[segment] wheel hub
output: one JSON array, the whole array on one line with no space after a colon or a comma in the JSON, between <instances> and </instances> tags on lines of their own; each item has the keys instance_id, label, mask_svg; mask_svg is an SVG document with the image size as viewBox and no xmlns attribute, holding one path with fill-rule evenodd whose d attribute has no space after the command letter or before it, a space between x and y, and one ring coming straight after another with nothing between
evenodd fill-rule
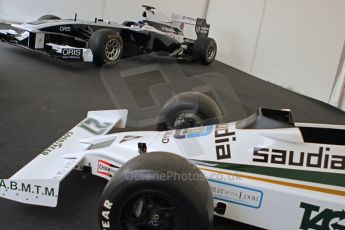
<instances>
[{"instance_id":1,"label":"wheel hub","mask_svg":"<svg viewBox=\"0 0 345 230\"><path fill-rule=\"evenodd\" d=\"M149 217L149 219L148 224L153 227L157 227L161 225L162 225L162 224L164 221L161 217L159 213L158 214L157 210L154 210Z\"/></svg>"},{"instance_id":2,"label":"wheel hub","mask_svg":"<svg viewBox=\"0 0 345 230\"><path fill-rule=\"evenodd\" d=\"M163 229L172 230L179 230L176 229L179 217L179 213L176 206L172 203L164 198L157 196L146 195L135 200L134 202L127 206L124 217L123 221L126 230L159 230Z\"/></svg>"},{"instance_id":3,"label":"wheel hub","mask_svg":"<svg viewBox=\"0 0 345 230\"><path fill-rule=\"evenodd\" d=\"M109 40L106 45L105 52L106 58L113 61L117 60L121 52L121 45L119 41L115 39L111 39L113 40Z\"/></svg>"},{"instance_id":4,"label":"wheel hub","mask_svg":"<svg viewBox=\"0 0 345 230\"><path fill-rule=\"evenodd\" d=\"M216 48L214 44L212 44L208 47L207 54L207 58L210 60L214 59L216 52Z\"/></svg>"}]
</instances>

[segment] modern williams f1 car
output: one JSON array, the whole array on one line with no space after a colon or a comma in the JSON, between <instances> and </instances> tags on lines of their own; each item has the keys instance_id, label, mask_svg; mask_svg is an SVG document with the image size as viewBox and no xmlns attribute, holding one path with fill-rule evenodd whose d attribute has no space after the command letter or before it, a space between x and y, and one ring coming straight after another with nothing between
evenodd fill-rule
<instances>
[{"instance_id":1,"label":"modern williams f1 car","mask_svg":"<svg viewBox=\"0 0 345 230\"><path fill-rule=\"evenodd\" d=\"M105 65L109 66L114 65L122 58L151 53L158 53L158 56L173 57L180 59L196 60L204 64L209 64L213 62L217 52L217 46L215 40L208 37L210 26L205 19L176 15L170 19L154 11L155 7L144 6L143 19L137 22L129 21L119 24L101 19L96 19L93 21L78 20L76 14L74 19L67 19L63 20L56 16L52 15L47 15L43 16L36 21L23 24L16 24L6 25L10 28L0 30L0 40L8 43L35 51L39 53L65 60L73 61L92 62L101 67ZM196 40L185 38L183 30L185 24L194 25L197 36Z\"/></svg>"},{"instance_id":2,"label":"modern williams f1 car","mask_svg":"<svg viewBox=\"0 0 345 230\"><path fill-rule=\"evenodd\" d=\"M64 135L18 172L9 179L0 180L0 197L28 204L56 207L58 199L60 182L74 169L87 171L109 181L102 194L99 211L99 229L124 230L160 229L165 230L208 230L212 228L213 214L268 229L313 229L317 230L344 229L345 223L345 126L295 123L289 110L259 109L257 113L237 122L207 125L208 119L219 113L219 108L215 107L205 110L213 104L206 97L195 94L200 104L195 108L190 102L190 97L179 96L187 100L176 105L176 100L169 101L160 114L159 127L166 127L171 130L159 131L107 133L114 128L125 128L127 116L127 110L101 111L88 112L88 117Z\"/></svg>"}]
</instances>

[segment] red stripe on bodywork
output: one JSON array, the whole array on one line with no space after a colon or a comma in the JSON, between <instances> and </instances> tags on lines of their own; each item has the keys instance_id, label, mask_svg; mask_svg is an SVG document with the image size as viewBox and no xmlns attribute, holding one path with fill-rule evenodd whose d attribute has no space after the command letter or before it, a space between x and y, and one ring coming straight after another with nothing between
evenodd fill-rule
<instances>
[{"instance_id":1,"label":"red stripe on bodywork","mask_svg":"<svg viewBox=\"0 0 345 230\"><path fill-rule=\"evenodd\" d=\"M98 172L98 173L103 175L111 177L110 176L112 175L110 173L102 172Z\"/></svg>"},{"instance_id":2,"label":"red stripe on bodywork","mask_svg":"<svg viewBox=\"0 0 345 230\"><path fill-rule=\"evenodd\" d=\"M101 160L98 161L108 166L111 166L111 164L105 161Z\"/></svg>"}]
</instances>

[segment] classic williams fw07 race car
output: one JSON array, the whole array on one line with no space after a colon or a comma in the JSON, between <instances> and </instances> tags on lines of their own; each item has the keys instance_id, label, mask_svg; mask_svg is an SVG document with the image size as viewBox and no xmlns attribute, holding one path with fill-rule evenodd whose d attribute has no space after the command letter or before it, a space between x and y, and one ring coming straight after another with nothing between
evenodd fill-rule
<instances>
[{"instance_id":1,"label":"classic williams fw07 race car","mask_svg":"<svg viewBox=\"0 0 345 230\"><path fill-rule=\"evenodd\" d=\"M205 19L176 15L169 19L162 14L154 11L154 7L144 5L143 19L137 22L129 21L119 24L101 19L95 19L95 21L90 21L78 20L76 14L74 19L62 19L53 15L47 15L43 16L36 21L23 24L9 24L7 29L0 30L0 40L18 46L32 50L39 53L65 60L73 61L92 62L101 67L105 65L109 66L114 65L122 58L135 56L154 52L158 57L173 57L184 60L195 60L205 64L209 64L213 62L217 52L217 46L215 40L208 37L210 26L207 24ZM183 31L185 24L194 25L197 36L196 40L185 38Z\"/></svg>"},{"instance_id":2,"label":"classic williams fw07 race car","mask_svg":"<svg viewBox=\"0 0 345 230\"><path fill-rule=\"evenodd\" d=\"M89 112L86 118L46 149L38 156L9 179L0 179L0 197L28 204L56 207L58 199L60 182L73 170L84 170L109 181L102 195L99 208L99 229L126 230L208 230L212 228L212 218L216 215L268 229L309 229L322 230L333 229L342 230L345 226L345 126L294 123L290 110L259 109L257 113L237 122L209 125L209 123L218 122L219 108L210 98L202 94L179 94L168 101L159 115L157 128L166 131L127 132L107 133L114 128L125 128L127 116L127 110L99 111ZM190 101L197 101L197 107Z\"/></svg>"}]
</instances>

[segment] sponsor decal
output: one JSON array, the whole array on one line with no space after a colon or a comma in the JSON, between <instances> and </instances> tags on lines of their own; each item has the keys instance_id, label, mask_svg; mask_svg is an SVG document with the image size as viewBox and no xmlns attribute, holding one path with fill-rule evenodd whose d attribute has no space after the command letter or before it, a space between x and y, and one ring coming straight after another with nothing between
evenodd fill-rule
<instances>
[{"instance_id":1,"label":"sponsor decal","mask_svg":"<svg viewBox=\"0 0 345 230\"><path fill-rule=\"evenodd\" d=\"M77 49L67 48L63 48L62 51L63 58L74 59L80 59L82 58L83 50L84 49Z\"/></svg>"},{"instance_id":2,"label":"sponsor decal","mask_svg":"<svg viewBox=\"0 0 345 230\"><path fill-rule=\"evenodd\" d=\"M264 148L254 148L253 158L253 162L257 162L264 163L281 165L312 168L323 169L341 170L345 170L345 155L340 155L332 154L329 147L319 147L317 152L299 152L291 150L274 149Z\"/></svg>"},{"instance_id":3,"label":"sponsor decal","mask_svg":"<svg viewBox=\"0 0 345 230\"><path fill-rule=\"evenodd\" d=\"M208 179L209 183L210 184L214 199L226 202L234 203L235 204L252 208L258 209L261 207L263 196L263 192L259 190L246 187L228 183L220 181Z\"/></svg>"},{"instance_id":4,"label":"sponsor decal","mask_svg":"<svg viewBox=\"0 0 345 230\"><path fill-rule=\"evenodd\" d=\"M109 128L113 125L113 123L103 122L103 123L95 119L91 118L88 118L86 119L80 123L79 127L93 134L97 135L101 135L107 132Z\"/></svg>"},{"instance_id":5,"label":"sponsor decal","mask_svg":"<svg viewBox=\"0 0 345 230\"><path fill-rule=\"evenodd\" d=\"M77 160L78 159L69 159L67 163L59 170L54 178L55 179L59 180L65 175L66 175L67 172L70 171L71 167L73 167L73 166Z\"/></svg>"},{"instance_id":6,"label":"sponsor decal","mask_svg":"<svg viewBox=\"0 0 345 230\"><path fill-rule=\"evenodd\" d=\"M108 37L110 39L115 39L119 37L119 35L115 33L113 34L109 34Z\"/></svg>"},{"instance_id":7,"label":"sponsor decal","mask_svg":"<svg viewBox=\"0 0 345 230\"><path fill-rule=\"evenodd\" d=\"M323 172L291 169L279 168L268 167L252 165L237 164L221 162L207 161L201 161L209 164L209 167L213 167L216 169L207 169L200 166L198 167L201 169L209 172L223 174L233 176L239 176L242 178L269 183L277 185L285 186L297 189L301 189L336 195L345 197L345 191L334 188L326 187L323 185L329 185L341 187L345 187L345 180L343 180L343 174L337 173ZM310 185L303 182L307 182L316 183L320 185ZM273 178L265 178L260 175L269 176ZM295 180L294 182L290 181L287 181L284 179ZM247 174L237 174L242 172ZM224 169L221 171L217 170L219 169ZM210 165L215 164L215 167Z\"/></svg>"},{"instance_id":8,"label":"sponsor decal","mask_svg":"<svg viewBox=\"0 0 345 230\"><path fill-rule=\"evenodd\" d=\"M163 32L174 33L175 33L175 30L171 27L166 27L162 26L161 29Z\"/></svg>"},{"instance_id":9,"label":"sponsor decal","mask_svg":"<svg viewBox=\"0 0 345 230\"><path fill-rule=\"evenodd\" d=\"M185 21L185 23L194 25L196 23L196 19L192 17L186 16L182 16L182 18L181 18L184 23Z\"/></svg>"},{"instance_id":10,"label":"sponsor decal","mask_svg":"<svg viewBox=\"0 0 345 230\"><path fill-rule=\"evenodd\" d=\"M117 166L113 165L110 163L106 161L102 160L98 160L97 174L98 173L104 175L108 177L112 177L112 176L114 173L118 168Z\"/></svg>"},{"instance_id":11,"label":"sponsor decal","mask_svg":"<svg viewBox=\"0 0 345 230\"><path fill-rule=\"evenodd\" d=\"M169 143L171 135L172 135L174 131L172 130L168 130L168 132L167 130L163 136L162 141L162 143L166 144Z\"/></svg>"},{"instance_id":12,"label":"sponsor decal","mask_svg":"<svg viewBox=\"0 0 345 230\"><path fill-rule=\"evenodd\" d=\"M28 193L36 195L48 196L51 197L57 197L57 195L54 188L46 187L34 184L31 184L22 182L10 181L6 181L2 179L0 179L0 190L3 190L8 191L8 190L20 192Z\"/></svg>"},{"instance_id":13,"label":"sponsor decal","mask_svg":"<svg viewBox=\"0 0 345 230\"><path fill-rule=\"evenodd\" d=\"M209 28L205 27L197 26L195 30L196 30L197 33L208 34L209 32Z\"/></svg>"},{"instance_id":14,"label":"sponsor decal","mask_svg":"<svg viewBox=\"0 0 345 230\"><path fill-rule=\"evenodd\" d=\"M215 142L217 158L218 160L229 159L231 158L230 141L230 137L233 136L231 140L236 141L235 132L229 132L229 124L227 123L225 124L219 124L215 126Z\"/></svg>"},{"instance_id":15,"label":"sponsor decal","mask_svg":"<svg viewBox=\"0 0 345 230\"><path fill-rule=\"evenodd\" d=\"M198 18L196 22L196 25L195 30L197 34L198 38L200 36L205 36L207 37L209 33L210 26L211 25L207 24L206 19L202 19Z\"/></svg>"},{"instance_id":16,"label":"sponsor decal","mask_svg":"<svg viewBox=\"0 0 345 230\"><path fill-rule=\"evenodd\" d=\"M120 142L121 143L127 142L130 141L141 138L143 137L141 136L128 135L124 137Z\"/></svg>"},{"instance_id":17,"label":"sponsor decal","mask_svg":"<svg viewBox=\"0 0 345 230\"><path fill-rule=\"evenodd\" d=\"M199 137L206 136L212 133L213 129L213 126L203 126L201 127L197 127L193 128L176 130L174 136L174 138L179 139L185 139Z\"/></svg>"},{"instance_id":18,"label":"sponsor decal","mask_svg":"<svg viewBox=\"0 0 345 230\"><path fill-rule=\"evenodd\" d=\"M73 134L73 132L68 132L51 145L40 154L47 155L49 155L53 150L58 149L62 147L64 142L70 138Z\"/></svg>"},{"instance_id":19,"label":"sponsor decal","mask_svg":"<svg viewBox=\"0 0 345 230\"><path fill-rule=\"evenodd\" d=\"M172 14L172 20L178 22L194 25L196 24L197 19L193 17L180 15L176 14Z\"/></svg>"},{"instance_id":20,"label":"sponsor decal","mask_svg":"<svg viewBox=\"0 0 345 230\"><path fill-rule=\"evenodd\" d=\"M35 49L43 49L45 44L45 34L43 33L36 33L35 36Z\"/></svg>"},{"instance_id":21,"label":"sponsor decal","mask_svg":"<svg viewBox=\"0 0 345 230\"><path fill-rule=\"evenodd\" d=\"M102 207L101 216L101 226L103 230L108 229L110 229L111 226L110 223L111 210L112 210L113 203L106 199Z\"/></svg>"},{"instance_id":22,"label":"sponsor decal","mask_svg":"<svg viewBox=\"0 0 345 230\"><path fill-rule=\"evenodd\" d=\"M69 26L60 26L59 30L61 31L59 32L71 32L71 27Z\"/></svg>"},{"instance_id":23,"label":"sponsor decal","mask_svg":"<svg viewBox=\"0 0 345 230\"><path fill-rule=\"evenodd\" d=\"M300 208L304 209L304 212L302 220L300 227L300 229L306 230L310 229L321 230L331 229L336 230L344 230L345 228L345 211L344 209L335 211L331 209L326 208L326 209L321 210L320 206L310 204L302 202L301 201Z\"/></svg>"}]
</instances>

